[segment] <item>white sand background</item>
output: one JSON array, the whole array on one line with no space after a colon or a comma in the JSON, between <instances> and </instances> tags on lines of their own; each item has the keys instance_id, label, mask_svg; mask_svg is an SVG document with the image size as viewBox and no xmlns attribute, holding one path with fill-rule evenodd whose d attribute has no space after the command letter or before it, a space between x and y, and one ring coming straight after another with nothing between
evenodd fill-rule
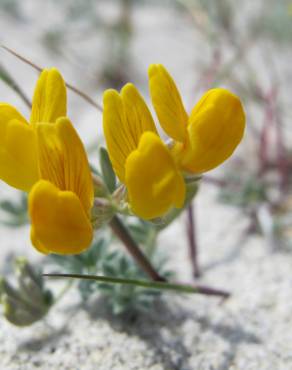
<instances>
[{"instance_id":1,"label":"white sand background","mask_svg":"<svg viewBox=\"0 0 292 370\"><path fill-rule=\"evenodd\" d=\"M201 296L178 296L167 294L163 301L146 314L141 314L135 322L122 321L109 315L99 300L87 310L71 311L78 300L72 292L52 310L45 322L40 322L29 328L20 329L12 326L0 317L0 369L9 370L43 369L94 370L176 370L292 370L292 254L280 252L271 254L264 238L254 236L243 242L241 236L248 222L238 210L219 204L216 198L217 192L212 186L203 184L196 201L196 209L200 250L200 261L204 274L201 282L231 291L233 296L223 304L218 299ZM195 83L199 78L199 66L210 61L210 49L191 25L190 19L180 16L166 3L154 6L152 1L134 9L135 30L132 45L133 80L147 94L147 66L154 62L164 63L176 78L188 105L197 95ZM103 60L102 43L96 36L94 53L92 53L92 38L81 37L79 42L66 48L66 58L58 58L47 51L40 45L40 34L62 18L51 1L28 0L22 5L27 19L23 24L1 14L0 41L43 66L57 66L68 80L81 88L100 101L102 90L93 88L93 70L97 73ZM183 217L160 236L159 247L169 253L172 267L177 271L181 280L191 280ZM101 134L101 115L79 98L69 93L69 114L85 143L92 144L92 138ZM34 261L41 257L30 245L28 227L13 229L0 225L0 267L3 271L4 262L10 254L28 256ZM36 78L34 71L3 51L0 51L0 60L11 71L24 89L31 95ZM291 80L291 52L279 49L279 55L272 55L277 68L286 82L283 92ZM258 77L264 85L269 83L268 72L261 56L261 48L254 47L248 56L252 62L258 63ZM9 102L19 108L27 117L29 113L17 96L1 83L0 100ZM257 11L258 6L251 0L237 13L239 29L244 28L244 17ZM97 4L98 11L110 18L115 16L116 6L104 1ZM0 198L15 197L18 193L0 182ZM254 115L248 114L248 125L253 124L255 119L261 117L258 111L252 111ZM248 146L246 137L243 148ZM274 50L268 45L266 50ZM221 170L227 169L228 163Z\"/></svg>"}]
</instances>

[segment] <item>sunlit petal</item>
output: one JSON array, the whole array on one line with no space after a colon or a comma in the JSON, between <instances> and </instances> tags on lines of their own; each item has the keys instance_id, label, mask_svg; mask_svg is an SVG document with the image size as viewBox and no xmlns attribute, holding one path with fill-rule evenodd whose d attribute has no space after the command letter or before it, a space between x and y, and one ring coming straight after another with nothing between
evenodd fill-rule
<instances>
[{"instance_id":1,"label":"sunlit petal","mask_svg":"<svg viewBox=\"0 0 292 370\"><path fill-rule=\"evenodd\" d=\"M152 102L161 125L165 132L172 138L183 143L186 137L186 128L188 120L188 116L183 105L182 99L173 79L164 67L160 64L152 64L149 69L149 85Z\"/></svg>"},{"instance_id":2,"label":"sunlit petal","mask_svg":"<svg viewBox=\"0 0 292 370\"><path fill-rule=\"evenodd\" d=\"M243 137L245 125L245 115L239 98L227 90L218 88L210 90L205 94L194 108L191 114L188 127L189 139L186 143L185 148L178 149L179 144L173 148L176 154L181 156L181 163L184 169L188 171L198 173L207 171L216 167L227 159L231 155L238 145Z\"/></svg>"},{"instance_id":3,"label":"sunlit petal","mask_svg":"<svg viewBox=\"0 0 292 370\"><path fill-rule=\"evenodd\" d=\"M31 118L30 119L31 123L42 122L54 122L60 117L66 116L66 104L67 106L66 88L65 83L59 71L54 68L43 70L39 78L35 88L32 106Z\"/></svg>"},{"instance_id":4,"label":"sunlit petal","mask_svg":"<svg viewBox=\"0 0 292 370\"><path fill-rule=\"evenodd\" d=\"M61 191L56 186L49 182L44 180L39 180L34 186L29 196L29 212L32 224L31 229L31 239L36 249L43 253L76 254L80 253L89 247L93 236L93 230L90 222L77 195L70 191Z\"/></svg>"},{"instance_id":5,"label":"sunlit petal","mask_svg":"<svg viewBox=\"0 0 292 370\"><path fill-rule=\"evenodd\" d=\"M128 156L131 152L137 148L141 135L146 131L151 131L156 133L155 125L151 115L143 99L134 85L129 83L124 86L120 94L114 90L107 90L104 94L104 104L103 123L104 133L111 161L116 172L120 180L124 183L125 171L125 163Z\"/></svg>"},{"instance_id":6,"label":"sunlit petal","mask_svg":"<svg viewBox=\"0 0 292 370\"><path fill-rule=\"evenodd\" d=\"M20 113L13 107L8 104L0 103L0 178L11 186L27 192L38 179L38 173L36 155L36 145L35 134L33 130Z\"/></svg>"},{"instance_id":7,"label":"sunlit petal","mask_svg":"<svg viewBox=\"0 0 292 370\"><path fill-rule=\"evenodd\" d=\"M174 161L169 152L168 148L165 146L157 135L151 132L147 132L142 135L139 144L138 149L132 152L128 158L126 164L126 183L129 199L133 212L142 218L146 219L150 219L164 215L172 206L179 208L183 206L185 195L185 186L182 176L176 168Z\"/></svg>"},{"instance_id":8,"label":"sunlit petal","mask_svg":"<svg viewBox=\"0 0 292 370\"><path fill-rule=\"evenodd\" d=\"M55 124L45 123L39 123L36 125L37 139L37 147L39 162L39 166L41 178L49 181L62 190L66 190L74 192L79 198L86 213L89 214L93 201L93 186L92 177L88 161L84 147L76 131L68 118L59 118Z\"/></svg>"}]
</instances>

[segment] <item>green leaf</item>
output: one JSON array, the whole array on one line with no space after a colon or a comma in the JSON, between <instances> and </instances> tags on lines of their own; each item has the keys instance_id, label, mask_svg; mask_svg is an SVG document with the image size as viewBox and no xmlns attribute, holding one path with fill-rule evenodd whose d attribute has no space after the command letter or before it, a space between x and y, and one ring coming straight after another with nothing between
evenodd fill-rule
<instances>
[{"instance_id":1,"label":"green leaf","mask_svg":"<svg viewBox=\"0 0 292 370\"><path fill-rule=\"evenodd\" d=\"M26 326L30 325L46 316L54 302L53 293L44 287L43 278L37 266L37 268L33 266L24 258L18 258L15 262L14 267L17 282L17 286L13 286L4 278L0 278L0 296L3 307L3 316L11 323L18 326Z\"/></svg>"},{"instance_id":2,"label":"green leaf","mask_svg":"<svg viewBox=\"0 0 292 370\"><path fill-rule=\"evenodd\" d=\"M101 146L100 151L100 162L103 178L104 181L110 193L113 193L116 188L116 176L112 167L112 166L107 150Z\"/></svg>"},{"instance_id":3,"label":"green leaf","mask_svg":"<svg viewBox=\"0 0 292 370\"><path fill-rule=\"evenodd\" d=\"M126 285L135 286L141 288L153 289L170 291L179 293L196 294L201 293L197 287L187 284L182 284L162 282L144 280L130 279L113 277L94 275L69 274L63 274L53 273L51 274L43 274L43 276L51 277L64 278L71 278L89 280L93 280L97 282L105 283L110 284Z\"/></svg>"},{"instance_id":4,"label":"green leaf","mask_svg":"<svg viewBox=\"0 0 292 370\"><path fill-rule=\"evenodd\" d=\"M4 200L0 201L0 210L6 215L5 219L2 219L1 222L5 225L12 227L16 227L21 226L28 223L27 200L27 196L25 193L21 193L21 195L19 201L11 200Z\"/></svg>"}]
</instances>

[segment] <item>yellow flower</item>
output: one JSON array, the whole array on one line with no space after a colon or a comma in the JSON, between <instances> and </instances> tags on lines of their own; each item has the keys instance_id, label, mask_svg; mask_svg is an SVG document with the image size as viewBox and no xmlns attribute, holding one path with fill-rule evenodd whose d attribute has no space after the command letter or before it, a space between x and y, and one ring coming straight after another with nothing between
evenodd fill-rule
<instances>
[{"instance_id":1,"label":"yellow flower","mask_svg":"<svg viewBox=\"0 0 292 370\"><path fill-rule=\"evenodd\" d=\"M30 123L12 106L6 103L0 103L0 178L10 185L21 190L29 191L34 183L38 180L39 176L37 163L36 148L36 140L34 127L37 122L55 122L58 117L66 116L66 93L65 84L62 77L55 68L43 71L40 76L35 89L32 105Z\"/></svg>"},{"instance_id":2,"label":"yellow flower","mask_svg":"<svg viewBox=\"0 0 292 370\"><path fill-rule=\"evenodd\" d=\"M149 69L149 84L152 102L161 125L164 130L174 141L172 148L172 153L182 170L193 173L201 173L213 169L226 160L233 152L241 140L243 136L245 125L245 115L239 98L227 90L219 88L212 89L207 92L194 107L190 115L188 115L185 109L179 92L172 78L165 68L161 65L151 65Z\"/></svg>"},{"instance_id":3,"label":"yellow flower","mask_svg":"<svg viewBox=\"0 0 292 370\"><path fill-rule=\"evenodd\" d=\"M93 235L93 230L90 220L94 194L91 173L84 147L70 121L66 117L66 89L64 81L61 75L56 69L52 68L41 73L36 86L33 99L30 123L13 107L4 103L0 104L0 178L12 186L29 192L29 212L32 224L31 229L31 239L33 244L41 253L75 254L81 252L90 245Z\"/></svg>"},{"instance_id":4,"label":"yellow flower","mask_svg":"<svg viewBox=\"0 0 292 370\"><path fill-rule=\"evenodd\" d=\"M103 123L104 133L112 165L120 181L126 185L128 193L129 202L134 213L145 219L152 219L163 215L172 207L182 207L185 199L185 187L183 179L168 148L162 141L158 135L151 115L143 99L133 84L126 84L119 93L114 90L107 90L104 94L104 104Z\"/></svg>"},{"instance_id":5,"label":"yellow flower","mask_svg":"<svg viewBox=\"0 0 292 370\"><path fill-rule=\"evenodd\" d=\"M37 140L37 156L41 180L34 185L29 195L29 211L32 223L31 232L31 239L34 246L42 253L75 254L80 253L90 245L93 235L93 230L90 220L90 213L93 203L94 192L91 173L85 150L79 137L68 118L60 118L54 123L36 123L35 129Z\"/></svg>"}]
</instances>

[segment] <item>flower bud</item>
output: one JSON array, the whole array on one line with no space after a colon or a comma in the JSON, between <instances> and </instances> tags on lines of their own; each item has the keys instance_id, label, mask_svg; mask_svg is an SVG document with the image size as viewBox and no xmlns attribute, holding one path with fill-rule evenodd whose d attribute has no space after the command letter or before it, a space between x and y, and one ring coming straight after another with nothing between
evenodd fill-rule
<instances>
[{"instance_id":1,"label":"flower bud","mask_svg":"<svg viewBox=\"0 0 292 370\"><path fill-rule=\"evenodd\" d=\"M105 198L95 198L93 207L91 211L91 221L93 225L94 228L98 228L105 224L109 222L114 215L116 211L115 208L111 202L111 201Z\"/></svg>"},{"instance_id":2,"label":"flower bud","mask_svg":"<svg viewBox=\"0 0 292 370\"><path fill-rule=\"evenodd\" d=\"M18 283L18 288L14 287L3 277L0 280L0 294L1 302L3 305L4 317L13 324L19 326L28 326L41 319L46 315L53 302L53 298L52 293L44 288L42 276L36 272L32 266L24 258L17 258L15 265L15 271Z\"/></svg>"}]
</instances>

